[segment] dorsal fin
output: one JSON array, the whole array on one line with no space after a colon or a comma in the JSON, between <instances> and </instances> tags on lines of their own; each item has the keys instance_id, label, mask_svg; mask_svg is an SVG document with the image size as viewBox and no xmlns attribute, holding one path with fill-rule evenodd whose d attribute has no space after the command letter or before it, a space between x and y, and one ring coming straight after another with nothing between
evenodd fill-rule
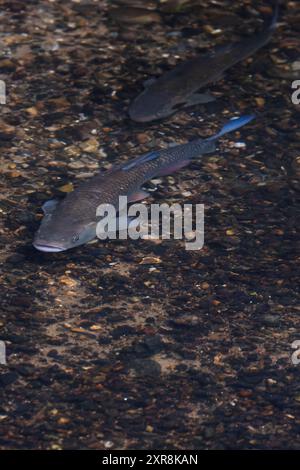
<instances>
[{"instance_id":1,"label":"dorsal fin","mask_svg":"<svg viewBox=\"0 0 300 470\"><path fill-rule=\"evenodd\" d=\"M132 161L122 166L122 170L125 171L127 171L140 165L145 163L156 159L159 158L160 154L160 152L156 151L152 151L154 152L150 152L138 157Z\"/></svg>"}]
</instances>

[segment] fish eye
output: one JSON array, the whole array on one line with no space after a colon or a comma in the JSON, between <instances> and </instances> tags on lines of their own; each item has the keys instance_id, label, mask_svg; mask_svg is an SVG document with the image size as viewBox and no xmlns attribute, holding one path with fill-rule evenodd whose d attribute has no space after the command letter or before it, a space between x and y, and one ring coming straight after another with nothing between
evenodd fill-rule
<instances>
[{"instance_id":1,"label":"fish eye","mask_svg":"<svg viewBox=\"0 0 300 470\"><path fill-rule=\"evenodd\" d=\"M78 241L80 237L79 238L79 234L75 234L72 238L72 242L74 243Z\"/></svg>"}]
</instances>

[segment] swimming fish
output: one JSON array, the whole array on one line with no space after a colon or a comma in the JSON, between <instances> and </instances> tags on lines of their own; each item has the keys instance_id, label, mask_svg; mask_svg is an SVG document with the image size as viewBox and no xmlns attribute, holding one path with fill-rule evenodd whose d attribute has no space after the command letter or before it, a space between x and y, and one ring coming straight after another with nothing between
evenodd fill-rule
<instances>
[{"instance_id":1,"label":"swimming fish","mask_svg":"<svg viewBox=\"0 0 300 470\"><path fill-rule=\"evenodd\" d=\"M32 243L36 249L46 252L60 252L86 243L96 237L96 227L98 222L96 212L100 204L110 204L117 208L119 196L127 196L129 203L147 198L148 193L141 189L143 184L151 178L169 174L187 165L195 158L215 150L218 138L243 126L251 121L255 116L247 115L242 117L232 119L214 136L204 139L197 139L188 143L150 152L124 164L113 168L109 171L100 173L82 184L60 201L48 201L43 205L44 217Z\"/></svg>"},{"instance_id":2,"label":"swimming fish","mask_svg":"<svg viewBox=\"0 0 300 470\"><path fill-rule=\"evenodd\" d=\"M193 105L202 103L206 103L216 100L209 91L203 92L199 92L202 88L222 78L225 71L237 63L250 56L269 41L276 26L278 14L278 3L276 3L272 20L270 25L265 29L259 33L239 42L219 47L218 47L204 55L179 64L173 69L167 72L157 79L150 79L145 82L145 89L132 103L129 108L129 115L132 120L139 122L147 122L164 118L173 114L179 109Z\"/></svg>"}]
</instances>

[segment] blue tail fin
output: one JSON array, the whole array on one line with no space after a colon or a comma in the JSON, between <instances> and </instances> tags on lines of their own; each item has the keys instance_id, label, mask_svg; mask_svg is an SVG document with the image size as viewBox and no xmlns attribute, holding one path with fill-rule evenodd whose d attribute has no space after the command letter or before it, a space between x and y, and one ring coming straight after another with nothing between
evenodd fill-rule
<instances>
[{"instance_id":1,"label":"blue tail fin","mask_svg":"<svg viewBox=\"0 0 300 470\"><path fill-rule=\"evenodd\" d=\"M255 115L246 115L239 118L234 118L232 119L224 125L222 129L215 135L207 139L208 140L215 140L227 133L234 131L239 128L245 125L251 121L255 118Z\"/></svg>"}]
</instances>

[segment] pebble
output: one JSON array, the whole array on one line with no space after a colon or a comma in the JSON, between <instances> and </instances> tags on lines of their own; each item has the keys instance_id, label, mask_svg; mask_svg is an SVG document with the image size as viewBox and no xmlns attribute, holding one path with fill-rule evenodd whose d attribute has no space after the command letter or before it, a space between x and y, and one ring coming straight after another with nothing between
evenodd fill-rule
<instances>
[{"instance_id":1,"label":"pebble","mask_svg":"<svg viewBox=\"0 0 300 470\"><path fill-rule=\"evenodd\" d=\"M142 265L149 264L158 264L162 262L162 260L158 257L154 257L148 256L144 258L138 263Z\"/></svg>"},{"instance_id":2,"label":"pebble","mask_svg":"<svg viewBox=\"0 0 300 470\"><path fill-rule=\"evenodd\" d=\"M138 133L136 137L138 141L140 144L144 144L148 142L149 142L150 138L149 137L146 133Z\"/></svg>"},{"instance_id":3,"label":"pebble","mask_svg":"<svg viewBox=\"0 0 300 470\"><path fill-rule=\"evenodd\" d=\"M80 161L72 161L74 162L70 162L68 165L69 168L77 170L78 169L84 168L86 166Z\"/></svg>"},{"instance_id":4,"label":"pebble","mask_svg":"<svg viewBox=\"0 0 300 470\"><path fill-rule=\"evenodd\" d=\"M279 326L280 324L280 317L279 315L271 314L265 314L260 317L261 322L266 325L271 326Z\"/></svg>"},{"instance_id":5,"label":"pebble","mask_svg":"<svg viewBox=\"0 0 300 470\"><path fill-rule=\"evenodd\" d=\"M300 60L293 62L291 65L292 70L295 71L300 71Z\"/></svg>"},{"instance_id":6,"label":"pebble","mask_svg":"<svg viewBox=\"0 0 300 470\"><path fill-rule=\"evenodd\" d=\"M99 143L98 139L94 138L91 138L89 139L81 144L80 143L80 148L84 151L88 153L94 153L98 150L99 144Z\"/></svg>"},{"instance_id":7,"label":"pebble","mask_svg":"<svg viewBox=\"0 0 300 470\"><path fill-rule=\"evenodd\" d=\"M69 287L76 287L78 283L76 280L69 277L65 275L63 275L58 279L60 284L62 284Z\"/></svg>"},{"instance_id":8,"label":"pebble","mask_svg":"<svg viewBox=\"0 0 300 470\"><path fill-rule=\"evenodd\" d=\"M39 115L39 113L38 109L34 106L27 108L26 111L31 117L35 117Z\"/></svg>"},{"instance_id":9,"label":"pebble","mask_svg":"<svg viewBox=\"0 0 300 470\"><path fill-rule=\"evenodd\" d=\"M73 191L74 189L74 187L72 183L67 183L69 184L66 184L58 188L58 190L64 193L68 193Z\"/></svg>"},{"instance_id":10,"label":"pebble","mask_svg":"<svg viewBox=\"0 0 300 470\"><path fill-rule=\"evenodd\" d=\"M162 20L160 15L156 12L141 8L133 7L121 7L119 8L111 9L109 13L110 17L116 21L120 23L131 24L145 24L143 25L154 23L160 23Z\"/></svg>"},{"instance_id":11,"label":"pebble","mask_svg":"<svg viewBox=\"0 0 300 470\"><path fill-rule=\"evenodd\" d=\"M235 142L233 145L234 148L244 148L246 147L246 143L242 142Z\"/></svg>"},{"instance_id":12,"label":"pebble","mask_svg":"<svg viewBox=\"0 0 300 470\"><path fill-rule=\"evenodd\" d=\"M0 385L4 387L13 384L18 378L18 374L14 372L8 372L0 374Z\"/></svg>"},{"instance_id":13,"label":"pebble","mask_svg":"<svg viewBox=\"0 0 300 470\"><path fill-rule=\"evenodd\" d=\"M262 97L256 97L255 99L256 105L260 108L264 107L265 103L265 99Z\"/></svg>"},{"instance_id":14,"label":"pebble","mask_svg":"<svg viewBox=\"0 0 300 470\"><path fill-rule=\"evenodd\" d=\"M189 5L191 2L192 4L191 0L160 0L160 7L161 11L168 13L178 13L185 10Z\"/></svg>"},{"instance_id":15,"label":"pebble","mask_svg":"<svg viewBox=\"0 0 300 470\"><path fill-rule=\"evenodd\" d=\"M58 424L61 425L66 425L70 423L70 419L65 417L60 417L58 420Z\"/></svg>"},{"instance_id":16,"label":"pebble","mask_svg":"<svg viewBox=\"0 0 300 470\"><path fill-rule=\"evenodd\" d=\"M161 367L158 362L155 361L151 359L134 359L134 360L130 362L129 367L130 368L134 370L137 376L142 377L147 376L154 377L158 377L161 373Z\"/></svg>"},{"instance_id":17,"label":"pebble","mask_svg":"<svg viewBox=\"0 0 300 470\"><path fill-rule=\"evenodd\" d=\"M209 283L205 282L201 283L201 288L205 290L209 289L210 287Z\"/></svg>"}]
</instances>

